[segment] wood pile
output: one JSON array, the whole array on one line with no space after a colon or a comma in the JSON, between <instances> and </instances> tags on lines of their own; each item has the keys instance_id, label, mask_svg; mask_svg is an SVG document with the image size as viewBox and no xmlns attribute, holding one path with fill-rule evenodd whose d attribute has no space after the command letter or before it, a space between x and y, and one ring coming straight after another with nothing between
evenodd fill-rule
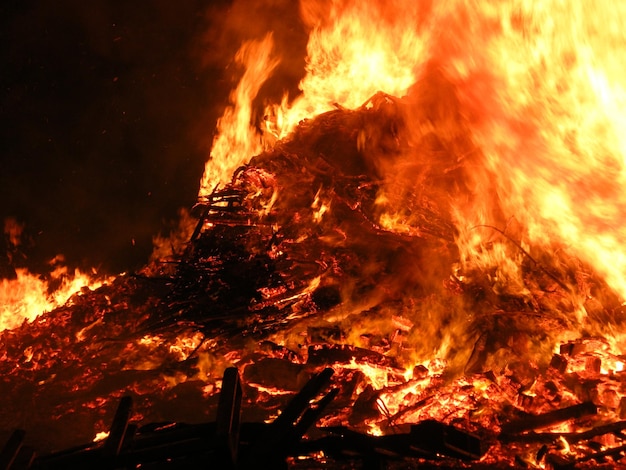
<instances>
[{"instance_id":1,"label":"wood pile","mask_svg":"<svg viewBox=\"0 0 626 470\"><path fill-rule=\"evenodd\" d=\"M250 468L262 461L274 468L396 468L495 468L553 466L557 469L616 464L626 450L626 378L614 365L626 359L611 351L607 339L584 332L554 353L557 338L565 331L577 329L571 290L609 292L585 267L557 271L552 268L572 262L552 253L523 251L521 269L528 289L522 295L495 289L493 272L450 273L459 256L449 199L472 196L467 183L468 161L459 162L458 151L471 150L471 138L455 135L446 137L427 131L417 137L407 134L406 119L424 119L436 128L439 121L453 118L428 107L416 118L411 103L379 93L358 110L339 109L302 123L291 137L253 159L234 174L232 182L198 202L196 230L182 254L137 273L121 276L108 286L76 295L67 305L1 335L0 390L10 406L0 413L4 442L0 468L69 468L87 463L110 468L178 468L193 468L215 459L226 468ZM395 165L404 153L417 146L425 151L406 173L419 178L413 190L404 184L381 203L382 188L388 189L386 165ZM596 317L623 323L624 310L617 298L605 293L587 308ZM392 202L408 228L392 230L380 222L381 211ZM447 364L438 363L433 347L449 340ZM513 236L498 229L502 220L496 217L492 234L520 248ZM98 430L110 432L104 442L85 445ZM433 352L432 360L407 369L426 350ZM447 329L460 322L463 331Z\"/></svg>"}]
</instances>

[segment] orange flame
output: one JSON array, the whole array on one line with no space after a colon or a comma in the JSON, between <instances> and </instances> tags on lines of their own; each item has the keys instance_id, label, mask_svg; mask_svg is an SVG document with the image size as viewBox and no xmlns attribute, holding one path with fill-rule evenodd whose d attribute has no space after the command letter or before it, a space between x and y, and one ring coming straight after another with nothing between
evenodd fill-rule
<instances>
[{"instance_id":1,"label":"orange flame","mask_svg":"<svg viewBox=\"0 0 626 470\"><path fill-rule=\"evenodd\" d=\"M71 297L85 288L94 290L109 281L96 278L80 271L69 272L67 267L59 266L50 274L49 279L30 273L26 268L16 269L17 278L12 280L4 279L0 280L0 331L17 327L25 321L31 321L43 314L65 304ZM50 286L54 284L58 286L50 292Z\"/></svg>"},{"instance_id":2,"label":"orange flame","mask_svg":"<svg viewBox=\"0 0 626 470\"><path fill-rule=\"evenodd\" d=\"M537 2L510 0L419 2L408 0L361 2L354 0L300 0L301 17L310 30L304 78L300 82L301 95L266 107L264 124L253 122L252 101L278 61L270 57L271 39L245 44L238 57L248 68L265 67L264 73L245 73L220 124L200 190L201 197L230 178L233 170L263 149L262 139L286 139L300 122L336 108L387 106L393 113L398 111L393 97L406 97L402 114L408 146L396 146L392 155L379 149L376 132L365 125L356 138L359 152L375 168L379 190L377 201L379 226L398 234L422 237L417 214L425 199L448 213L455 226L459 258L446 267L455 283L470 284L472 272L489 273L490 288L496 296L514 296L530 305L537 301L532 287L524 276L524 263L549 258L556 282L570 290L567 306L555 313L566 318L573 331L564 331L562 324L549 340L531 346L525 336L507 338L508 344L483 366L495 370L503 368L517 355L505 352L510 346L531 362L549 357L554 344L580 334L581 326L610 338L614 351L622 351L626 338L618 319L588 324L588 301L593 297L589 288L573 281L560 260L589 267L626 301L626 194L621 189L626 181L626 141L620 130L626 120L626 79L624 63L626 7L609 1L596 2L592 13L584 5L552 0ZM408 370L427 359L442 361L450 377L462 372L473 357L471 333L467 326L479 315L458 298L443 306L436 292L426 300L402 305L403 314L416 323L404 332L407 348L397 347L400 366ZM377 300L364 298L361 303L340 305L331 315L345 315L346 342L361 347L363 332L376 331L385 335L390 327L388 319L351 320L350 314L366 312ZM408 380L401 391L382 394L381 401L392 414L431 380ZM359 367L375 389L385 389L386 371ZM330 208L320 191L311 203L318 224ZM441 403L440 410L426 408L420 417L447 414L448 405ZM378 101L370 98L381 91L391 96ZM451 408L465 408L456 398L449 403ZM298 343L285 332L286 342ZM485 393L477 388L473 400ZM608 364L611 371L623 366Z\"/></svg>"},{"instance_id":3,"label":"orange flame","mask_svg":"<svg viewBox=\"0 0 626 470\"><path fill-rule=\"evenodd\" d=\"M262 150L263 146L261 137L252 125L253 113L252 102L258 94L260 88L270 75L278 63L272 56L273 41L272 35L268 33L261 41L250 41L243 44L235 57L236 61L244 66L245 70L237 88L233 91L230 97L233 106L228 107L218 123L218 134L214 140L211 152L211 157L206 164L200 187L199 196L209 195L216 185L223 184L230 181L234 170Z\"/></svg>"},{"instance_id":4,"label":"orange flame","mask_svg":"<svg viewBox=\"0 0 626 470\"><path fill-rule=\"evenodd\" d=\"M311 30L307 50L306 74L300 84L301 95L287 107L285 98L277 115L282 115L279 138L285 137L302 119L313 117L338 105L350 109L358 107L379 90L397 96L404 96L415 81L418 67L424 60L425 40L419 28L421 8L417 2L397 1L383 2L333 1L329 2L301 0L301 15L305 23Z\"/></svg>"},{"instance_id":5,"label":"orange flame","mask_svg":"<svg viewBox=\"0 0 626 470\"><path fill-rule=\"evenodd\" d=\"M419 110L410 123L418 136L434 135L450 154L450 165L464 166L466 191L447 194L455 200L448 201L459 231L458 240L463 266L498 266L502 288L523 293L525 289L519 271L521 252L502 241L494 243L494 233L476 228L489 224L506 231L506 221L514 218L523 228L518 238L522 248L559 246L594 267L621 296L626 298L626 221L626 198L621 190L626 176L624 159L626 142L619 130L625 120L626 86L622 63L626 7L607 2L594 3L593 15L582 5L570 5L556 0L537 3L522 0L475 2L450 1L433 3L408 1L374 2L302 0L301 17L311 30L308 44L306 74L300 84L302 94L289 104L287 97L268 114L276 118L269 128L278 138L283 138L301 121L337 106L356 108L379 90L400 97L410 92L424 106L422 96L431 94L447 108L431 112ZM270 38L245 45L237 57L257 73L246 73L233 97L235 104L224 116L199 193L206 194L212 184L226 180L233 168L260 150L259 134L250 130L250 104L276 62L269 57ZM380 162L381 176L390 180L381 193L381 225L413 235L420 235L413 222L392 211L388 192L414 198L420 179L400 170L438 158L414 147L397 162ZM445 187L439 196L446 198Z\"/></svg>"}]
</instances>

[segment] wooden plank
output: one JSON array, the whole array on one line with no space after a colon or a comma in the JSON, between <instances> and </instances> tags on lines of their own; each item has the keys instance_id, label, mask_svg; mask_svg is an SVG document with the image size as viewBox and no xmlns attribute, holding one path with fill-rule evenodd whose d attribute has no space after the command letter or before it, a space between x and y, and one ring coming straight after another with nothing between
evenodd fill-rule
<instances>
[{"instance_id":1,"label":"wooden plank","mask_svg":"<svg viewBox=\"0 0 626 470\"><path fill-rule=\"evenodd\" d=\"M106 440L103 447L102 453L104 457L114 457L119 455L127 433L128 426L128 422L130 418L132 407L132 397L128 396L124 396L120 401L109 431L109 435Z\"/></svg>"},{"instance_id":2,"label":"wooden plank","mask_svg":"<svg viewBox=\"0 0 626 470\"><path fill-rule=\"evenodd\" d=\"M15 429L5 444L0 453L0 470L9 470L13 464L22 446L26 434L24 430Z\"/></svg>"},{"instance_id":3,"label":"wooden plank","mask_svg":"<svg viewBox=\"0 0 626 470\"><path fill-rule=\"evenodd\" d=\"M237 460L240 426L242 391L238 370L235 366L225 370L223 377L216 419L216 438L218 442L218 446L226 449L226 453L224 465L234 468L236 464Z\"/></svg>"},{"instance_id":4,"label":"wooden plank","mask_svg":"<svg viewBox=\"0 0 626 470\"><path fill-rule=\"evenodd\" d=\"M571 419L577 419L583 417L597 414L597 406L590 401L579 404L537 415L528 415L505 424L502 427L502 434L514 434L526 431L545 427L561 423Z\"/></svg>"},{"instance_id":5,"label":"wooden plank","mask_svg":"<svg viewBox=\"0 0 626 470\"><path fill-rule=\"evenodd\" d=\"M435 454L444 455L465 460L478 460L484 453L484 449L482 449L482 442L480 438L473 434L457 428L453 426L444 424L434 420L427 420L411 426L410 435L412 439L412 447Z\"/></svg>"}]
</instances>

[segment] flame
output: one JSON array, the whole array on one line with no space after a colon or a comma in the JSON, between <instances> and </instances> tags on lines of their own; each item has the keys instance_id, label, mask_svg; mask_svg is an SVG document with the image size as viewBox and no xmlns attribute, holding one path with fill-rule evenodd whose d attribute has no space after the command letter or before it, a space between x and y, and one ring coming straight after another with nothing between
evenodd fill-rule
<instances>
[{"instance_id":1,"label":"flame","mask_svg":"<svg viewBox=\"0 0 626 470\"><path fill-rule=\"evenodd\" d=\"M41 315L67 303L71 297L85 289L95 289L112 280L112 277L99 277L94 269L91 274L82 272L77 268L73 272L66 266L62 255L58 255L48 262L51 270L47 275L37 275L30 272L26 268L20 267L15 268L15 278L0 278L0 331L16 328L25 321L29 322ZM23 240L25 225L19 222L14 217L6 217L4 221L4 233L7 246L7 258L11 267L18 263L18 258L26 257L19 250Z\"/></svg>"},{"instance_id":2,"label":"flame","mask_svg":"<svg viewBox=\"0 0 626 470\"><path fill-rule=\"evenodd\" d=\"M230 97L232 105L228 107L218 122L218 133L213 142L211 153L211 158L207 161L199 192L199 196L205 196L211 193L215 186L230 181L234 170L264 149L262 140L252 123L253 115L252 102L257 95L260 88L278 64L278 60L272 57L273 40L272 35L268 33L262 40L245 42L239 50L235 58L237 62L243 66L245 70L237 88L233 91Z\"/></svg>"},{"instance_id":3,"label":"flame","mask_svg":"<svg viewBox=\"0 0 626 470\"><path fill-rule=\"evenodd\" d=\"M626 294L626 258L623 243L626 227L623 216L626 201L621 190L625 175L623 124L626 86L619 57L623 56L625 34L621 26L626 18L626 8L600 1L591 13L582 6L556 1L533 2L513 1L508 2L449 2L435 13L442 33L436 44L441 52L438 60L448 80L456 86L460 103L476 144L483 156L485 167L495 178L495 194L483 193L470 210L460 209L463 219L458 221L462 233L471 227L484 223L492 205L487 199L500 200L505 217L514 217L528 227L527 242L547 246L556 242L568 248L576 256L593 266L623 298ZM474 175L477 183L484 182L486 175Z\"/></svg>"},{"instance_id":4,"label":"flame","mask_svg":"<svg viewBox=\"0 0 626 470\"><path fill-rule=\"evenodd\" d=\"M312 117L338 106L356 108L381 89L398 96L404 95L416 79L416 67L424 50L424 40L414 26L420 22L420 7L413 2L397 1L392 3L344 1L321 2L306 0L300 6L302 19L311 30L307 50L306 74L299 86L302 93L291 102L286 94L280 104L267 105L263 124L265 135L280 139L288 135L303 119ZM198 194L205 197L217 184L229 182L233 171L263 149L263 137L256 129L253 115L252 102L280 60L272 57L272 35L267 35L263 40L244 42L235 59L247 69L231 96L232 106L228 107L218 124L218 134L213 143L210 159L207 163Z\"/></svg>"},{"instance_id":5,"label":"flame","mask_svg":"<svg viewBox=\"0 0 626 470\"><path fill-rule=\"evenodd\" d=\"M366 125L357 138L358 147L382 181L377 199L378 223L384 229L414 237L423 236L412 208L424 206L424 198L448 211L457 229L458 264L448 267L460 283L471 279L471 272L490 272L491 288L496 295L513 295L534 302L522 265L546 254L567 253L557 259L578 260L600 275L621 298L626 298L626 218L626 197L621 189L626 179L625 142L621 128L626 119L626 84L622 61L625 37L626 7L606 1L595 4L592 15L581 5L549 0L538 3L525 0L470 2L451 0L442 2L325 0L301 0L300 15L309 32L305 73L299 85L301 94L267 106L263 124L255 119L252 102L280 59L272 57L271 36L244 44L236 57L247 69L232 97L233 104L222 118L201 186L201 197L217 184L227 181L233 169L263 149L263 140L287 138L299 122L338 107L351 109L382 106L394 111L394 97L408 96L409 108L403 116L408 148L398 148L393 156L380 151L380 136ZM586 304L591 294L557 271L567 269L558 261L545 272L573 292L566 313L574 324L589 322ZM464 316L461 312L442 336L446 342L459 342ZM447 180L442 182L429 179L435 167L443 167ZM318 199L311 202L317 222L325 212ZM598 330L618 334L606 321ZM380 90L388 97L368 100Z\"/></svg>"},{"instance_id":6,"label":"flame","mask_svg":"<svg viewBox=\"0 0 626 470\"><path fill-rule=\"evenodd\" d=\"M623 392L610 380L624 370L624 309L603 312L613 318L599 327L592 325L594 295L590 271L598 274L622 300L626 299L626 197L621 190L626 181L626 139L620 131L626 119L626 82L622 57L625 41L626 5L596 1L592 15L581 5L556 0L414 1L301 0L299 13L310 33L300 94L269 105L262 114L255 109L262 89L282 58L275 56L272 34L243 43L235 59L242 68L242 76L220 121L199 190L201 199L231 180L236 169L274 144L279 150L300 123L334 109L373 111L390 121L390 136L382 136L378 125L365 122L353 137L372 187L376 187L373 228L395 234L413 248L425 237L418 208L451 221L448 239L441 243L453 255L423 259L421 249L398 251L396 263L385 264L378 253L367 253L353 275L376 279L371 296L354 278L337 288L342 301L306 324L297 308L283 319L299 323L275 334L276 345L305 353L308 328L317 321L341 327L340 342L378 354L394 366L355 360L331 366L339 372L356 376L355 394L372 389L377 416L363 423L372 434L385 434L385 420L399 425L427 418L496 424L501 416L488 405L505 402L528 412L540 413L558 406L549 396L561 377L538 378L536 356L559 354L554 336L536 341L530 333L501 331L498 320L527 312L541 317L534 330L544 329L553 315L567 317L556 333L562 339L601 331L611 337L562 359L562 375L597 382L598 400L608 413L623 414ZM251 361L264 353L209 348L203 335L190 327L183 332L148 334L124 345L122 371L158 371L169 390L184 381L212 382L202 387L203 397L217 392L217 378L228 364ZM17 269L17 279L0 283L0 328L13 328L66 301L83 281L49 295L45 281ZM336 203L334 189L323 184L306 206L320 239L348 251L354 231L340 224L325 232L329 221L359 207ZM308 285L292 292L286 286L258 288L259 297L281 309L294 305L317 313L310 300L328 284L327 271L343 280L339 263L308 278ZM183 250L194 223L186 216L175 243L155 238L155 259L167 258ZM255 183L260 195L267 188L272 192L258 215L268 216L281 207L282 189L269 173ZM494 300L474 310L464 291L479 274L484 277L480 295ZM544 265L548 287L539 289L527 275L527 264ZM18 246L21 227L14 221L4 223L10 246ZM289 395L291 391L250 382L260 395ZM481 317L494 324L482 347L494 348L481 357ZM497 300L509 298L516 301L520 311L498 311ZM560 390L559 405L582 400L573 390ZM540 303L538 292L551 294L550 285L558 285L560 298ZM36 360L37 351L30 346L22 351L25 363ZM170 374L170 364L184 362L191 367ZM399 271L378 282L381 267ZM97 322L83 328L76 336L80 342ZM280 220L271 220L272 233L280 233ZM477 356L481 370L466 366ZM568 422L553 429L571 430L575 423ZM299 234L290 244L313 238ZM418 286L425 276L440 277ZM565 453L575 451L564 438ZM79 278L60 271L59 278Z\"/></svg>"},{"instance_id":7,"label":"flame","mask_svg":"<svg viewBox=\"0 0 626 470\"><path fill-rule=\"evenodd\" d=\"M405 258L402 273L372 296L349 301L351 285L342 286L343 303L323 316L347 333L342 342L371 349L396 358L401 371L365 363L334 364L336 370L359 371L365 383L379 393L376 403L382 416L394 416L397 424L426 419L472 419L493 425L496 412L486 405L495 396L512 403L520 403L519 385L512 380L517 360L535 370L541 357L549 359L555 344L589 332L606 336L611 347L568 358L566 373L596 380L608 380L623 370L623 308L607 312L608 321L593 323L591 300L598 294L588 272L596 273L622 300L626 300L626 194L626 138L620 130L626 121L626 85L624 61L626 7L607 1L595 2L592 14L585 5L557 0L510 0L417 2L410 0L359 2L355 0L300 0L300 14L309 31L305 74L299 84L300 94L267 106L261 123L252 104L279 59L272 56L271 38L245 43L236 58L247 68L219 127L201 185L200 197L228 181L236 168L281 139L288 140L298 125L332 109L373 110L390 119L391 137L380 135L380 126L364 123L354 141L378 189L375 205L377 227L416 240L425 236L419 217L424 206L450 219L454 226L450 230L459 257L426 262L435 265L442 264L430 295L412 301L412 283L421 275L407 272L425 260ZM529 312L564 320L547 339L533 340L531 335L494 332L484 340L496 344L488 357L480 357L482 371L491 371L495 378L471 374L470 362L480 354L472 321L499 316L492 303L482 311L451 292L460 291L482 275L484 290L495 299L514 298ZM312 222L321 226L334 217L333 189L321 186L309 204ZM544 381L529 382L521 408L536 413L551 409ZM553 290L550 286L539 288L528 277L528 263L539 267L562 294L558 300L540 299L537 293ZM622 407L623 392L602 384L598 399L611 413ZM300 345L302 333L297 329L277 335L287 341L276 343ZM404 300L378 310L374 308L391 291ZM372 434L385 434L377 418L364 423ZM579 400L570 390L560 390L562 402ZM362 275L372 275L381 267L372 261ZM347 245L346 233L339 225L332 234L342 234L341 245ZM371 340L372 335L382 338L380 352ZM280 196L275 188L268 215ZM317 276L309 293L325 280ZM575 452L563 439L564 453Z\"/></svg>"},{"instance_id":8,"label":"flame","mask_svg":"<svg viewBox=\"0 0 626 470\"><path fill-rule=\"evenodd\" d=\"M424 59L426 41L418 27L422 8L417 2L399 1L383 2L334 1L302 0L300 4L301 18L311 30L307 47L306 74L298 86L302 92L290 105L286 97L272 112L281 118L276 124L278 138L283 138L303 119L312 117L339 106L351 109L358 107L380 90L396 96L404 96L416 79L416 68Z\"/></svg>"},{"instance_id":9,"label":"flame","mask_svg":"<svg viewBox=\"0 0 626 470\"><path fill-rule=\"evenodd\" d=\"M321 221L323 217L326 212L330 211L331 206L331 202L330 200L327 202L323 200L323 196L321 195L322 189L321 187L317 192L314 199L313 203L310 205L313 210L313 221L317 223Z\"/></svg>"},{"instance_id":10,"label":"flame","mask_svg":"<svg viewBox=\"0 0 626 470\"><path fill-rule=\"evenodd\" d=\"M0 279L0 330L16 328L25 321L31 321L41 315L67 303L73 295L79 293L85 288L93 290L110 281L110 278L98 278L95 274L90 275L77 269L71 273L66 266L59 266L52 271L47 279L31 273L25 268L16 268L17 279Z\"/></svg>"}]
</instances>

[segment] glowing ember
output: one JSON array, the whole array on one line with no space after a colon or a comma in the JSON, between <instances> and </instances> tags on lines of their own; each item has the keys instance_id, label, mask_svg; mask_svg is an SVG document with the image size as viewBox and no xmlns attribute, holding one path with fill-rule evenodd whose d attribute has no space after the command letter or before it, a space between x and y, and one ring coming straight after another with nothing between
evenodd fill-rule
<instances>
[{"instance_id":1,"label":"glowing ember","mask_svg":"<svg viewBox=\"0 0 626 470\"><path fill-rule=\"evenodd\" d=\"M66 267L60 266L50 273L48 279L28 272L28 270L21 268L16 269L17 278L13 280L4 279L0 280L0 330L15 328L25 321L32 321L43 313L48 312L64 304L74 295L85 289L97 289L106 281L76 270L72 273L68 271Z\"/></svg>"},{"instance_id":2,"label":"glowing ember","mask_svg":"<svg viewBox=\"0 0 626 470\"><path fill-rule=\"evenodd\" d=\"M95 437L94 436L93 442L97 442L105 440L109 435L109 433L108 431L104 431L102 432L98 432Z\"/></svg>"},{"instance_id":3,"label":"glowing ember","mask_svg":"<svg viewBox=\"0 0 626 470\"><path fill-rule=\"evenodd\" d=\"M287 98L269 115L280 116L274 126L276 137L285 137L301 120L331 110L335 103L354 110L380 89L395 96L428 97L418 105L435 107L416 110L409 124L413 145L386 161L384 154L374 163L386 184L380 189L380 226L417 236L420 230L407 214L398 213L397 206L411 207L419 197L426 163L434 165L437 151L450 153L441 163L462 166L465 190L451 194L450 205L459 233L457 238L463 270L497 268L496 287L516 294L528 292L519 270L526 252L532 254L540 247L551 251L564 249L593 266L620 295L625 296L626 255L620 241L626 229L620 221L624 202L619 190L624 174L624 145L617 130L624 119L621 103L626 95L621 67L614 58L622 56L624 8L608 4L588 15L583 6L572 8L555 1L538 4L519 1L470 3L454 1L420 6L408 1L383 2L319 1L309 0L301 2L301 14L310 30L306 74L300 85L302 94L290 102ZM229 123L230 108L223 119L199 193L204 196L217 184L225 182L235 167L247 161L260 147L249 147L261 137L254 137L250 108L260 86L267 80L278 59L270 59L272 47L271 38L244 45L238 56L248 68L233 98L238 121ZM358 138L365 152L373 137L366 127ZM424 146L426 136L440 140L441 150ZM513 218L522 228L511 230L507 225ZM210 168L226 168L219 178ZM578 309L579 320L585 320L586 312ZM237 129L241 138L228 138ZM580 304L584 299L574 297L573 302Z\"/></svg>"},{"instance_id":4,"label":"glowing ember","mask_svg":"<svg viewBox=\"0 0 626 470\"><path fill-rule=\"evenodd\" d=\"M624 444L611 427L626 417L625 337L626 311L626 240L625 143L619 130L626 119L626 82L623 71L626 7L606 2L589 14L584 7L556 1L417 2L413 1L374 2L301 0L301 15L310 33L301 94L257 112L255 99L281 58L275 57L272 35L243 43L236 57L244 72L221 121L200 187L197 228L192 233L188 214L173 250L162 250L175 266L151 265L142 276L120 278L107 292L39 319L26 329L32 336L7 333L6 373L28 370L43 388L57 386L53 376L68 374L59 344L79 363L84 351L73 349L75 339L87 350L89 368L67 387L73 393L98 386L114 395L129 391L144 400L140 414L162 419L149 405L187 397L214 402L225 367L238 367L257 421L274 419L286 398L298 391L320 368L333 368L338 392L336 409L319 421L326 426L348 426L373 435L388 435L400 428L433 420L483 434L491 447L482 462L497 462L500 457L544 469L551 459L594 459L592 452ZM64 298L29 299L28 291L43 292L45 286L18 269L18 278L0 286L7 310L0 325L9 329L65 302ZM57 349L47 357L39 341L54 341ZM105 397L91 397L92 408L104 407ZM45 336L46 321L58 328L50 339ZM53 374L40 372L44 358ZM599 432L581 443L584 432ZM588 440L602 435L601 446Z\"/></svg>"}]
</instances>

